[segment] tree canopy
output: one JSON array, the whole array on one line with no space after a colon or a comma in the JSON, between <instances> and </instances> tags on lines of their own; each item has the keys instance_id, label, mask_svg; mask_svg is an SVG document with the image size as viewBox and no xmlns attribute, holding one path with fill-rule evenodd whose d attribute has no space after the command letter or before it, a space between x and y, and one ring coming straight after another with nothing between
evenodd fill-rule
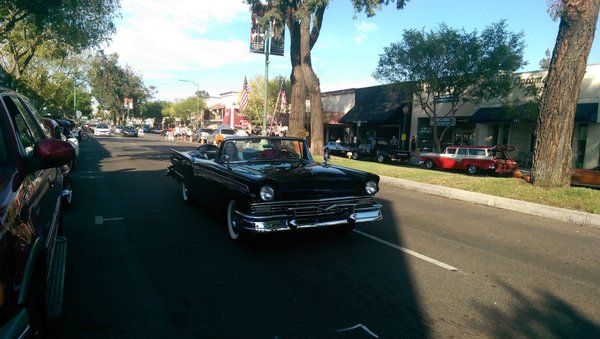
<instances>
[{"instance_id":1,"label":"tree canopy","mask_svg":"<svg viewBox=\"0 0 600 339\"><path fill-rule=\"evenodd\" d=\"M144 86L142 77L134 72L129 66L121 67L118 63L118 54L113 54L107 55L100 51L92 60L89 71L87 75L92 91L93 95L99 103L99 109L109 112L110 117L114 122L125 119L126 110L124 106L124 99L129 98L133 99L133 108L130 113L134 116L141 116L141 108L146 101L151 97L151 89Z\"/></svg>"},{"instance_id":2,"label":"tree canopy","mask_svg":"<svg viewBox=\"0 0 600 339\"><path fill-rule=\"evenodd\" d=\"M523 54L524 45L523 33L512 33L507 31L505 22L501 21L487 27L480 33L476 31L470 32L454 29L442 24L435 30L428 32L411 29L403 31L402 40L384 48L373 76L378 80L389 83L397 83L414 96L416 103L433 121L435 143L438 150L447 127L438 135L437 118L442 117L454 116L458 109L466 103L475 103L496 97L505 97L511 92L513 73L524 65ZM439 112L437 103L442 101L450 104L447 110Z\"/></svg>"}]
</instances>

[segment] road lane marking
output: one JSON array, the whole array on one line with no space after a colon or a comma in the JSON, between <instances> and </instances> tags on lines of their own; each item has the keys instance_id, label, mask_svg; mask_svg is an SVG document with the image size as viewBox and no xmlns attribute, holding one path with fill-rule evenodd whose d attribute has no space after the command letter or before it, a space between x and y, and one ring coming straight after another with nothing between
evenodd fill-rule
<instances>
[{"instance_id":1,"label":"road lane marking","mask_svg":"<svg viewBox=\"0 0 600 339\"><path fill-rule=\"evenodd\" d=\"M365 326L362 324L356 324L356 325L346 328L341 329L334 331L338 333L351 331L355 329L359 328L363 330L373 337L375 338L379 338L379 337Z\"/></svg>"},{"instance_id":2,"label":"road lane marking","mask_svg":"<svg viewBox=\"0 0 600 339\"><path fill-rule=\"evenodd\" d=\"M392 243L386 241L371 235L355 229L354 232L371 239L391 247L401 251L405 253L426 261L448 270L453 271L458 271L457 268L429 257L426 256L414 251L405 248Z\"/></svg>"},{"instance_id":3,"label":"road lane marking","mask_svg":"<svg viewBox=\"0 0 600 339\"><path fill-rule=\"evenodd\" d=\"M104 224L105 221L116 221L125 219L123 217L107 218L103 218L103 216L96 216L95 219L95 225L100 225Z\"/></svg>"}]
</instances>

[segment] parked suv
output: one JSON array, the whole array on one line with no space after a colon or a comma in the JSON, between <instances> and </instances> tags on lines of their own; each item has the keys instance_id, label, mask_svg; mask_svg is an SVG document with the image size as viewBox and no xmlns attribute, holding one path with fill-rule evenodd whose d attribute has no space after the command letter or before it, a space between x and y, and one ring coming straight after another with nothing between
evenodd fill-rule
<instances>
[{"instance_id":1,"label":"parked suv","mask_svg":"<svg viewBox=\"0 0 600 339\"><path fill-rule=\"evenodd\" d=\"M63 175L59 167L74 160L74 149L68 142L51 138L49 133L40 123L40 116L32 107L26 98L14 92L0 87L0 292L0 338L33 337L43 337L47 316L59 316L62 310L62 290L66 257L66 239L61 236L61 199Z\"/></svg>"},{"instance_id":2,"label":"parked suv","mask_svg":"<svg viewBox=\"0 0 600 339\"><path fill-rule=\"evenodd\" d=\"M227 137L229 137L235 135L235 130L227 126L227 127L223 126L219 126L211 132L208 136L206 142L212 144L217 145L223 140Z\"/></svg>"}]
</instances>

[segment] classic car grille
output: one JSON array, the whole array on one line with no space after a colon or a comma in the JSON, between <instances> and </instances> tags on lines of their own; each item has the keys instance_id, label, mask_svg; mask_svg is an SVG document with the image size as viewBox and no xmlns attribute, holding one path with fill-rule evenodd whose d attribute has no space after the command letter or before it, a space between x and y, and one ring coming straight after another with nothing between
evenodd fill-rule
<instances>
[{"instance_id":1,"label":"classic car grille","mask_svg":"<svg viewBox=\"0 0 600 339\"><path fill-rule=\"evenodd\" d=\"M362 208L371 208L373 204L373 197L343 197L343 198L312 200L282 201L251 204L251 211L254 216L280 216L284 215L295 219L299 225L306 225L336 220L345 219L353 212L358 211Z\"/></svg>"}]
</instances>

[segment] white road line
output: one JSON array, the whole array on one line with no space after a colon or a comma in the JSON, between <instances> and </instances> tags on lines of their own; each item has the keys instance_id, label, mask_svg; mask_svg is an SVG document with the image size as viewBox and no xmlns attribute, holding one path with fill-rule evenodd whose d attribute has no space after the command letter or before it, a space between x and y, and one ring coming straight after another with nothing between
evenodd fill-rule
<instances>
[{"instance_id":1,"label":"white road line","mask_svg":"<svg viewBox=\"0 0 600 339\"><path fill-rule=\"evenodd\" d=\"M123 217L107 218L103 218L103 216L96 216L95 219L95 225L100 225L104 224L104 221L116 221L125 219Z\"/></svg>"},{"instance_id":2,"label":"white road line","mask_svg":"<svg viewBox=\"0 0 600 339\"><path fill-rule=\"evenodd\" d=\"M426 256L414 251L405 248L392 243L386 241L371 235L355 229L354 232L371 239L391 247L413 256L431 263L451 271L458 271L458 269L452 266Z\"/></svg>"},{"instance_id":3,"label":"white road line","mask_svg":"<svg viewBox=\"0 0 600 339\"><path fill-rule=\"evenodd\" d=\"M375 338L379 338L379 337L365 326L362 324L356 324L354 326L342 329L336 330L337 333L346 332L359 328L363 330L371 336Z\"/></svg>"}]
</instances>

